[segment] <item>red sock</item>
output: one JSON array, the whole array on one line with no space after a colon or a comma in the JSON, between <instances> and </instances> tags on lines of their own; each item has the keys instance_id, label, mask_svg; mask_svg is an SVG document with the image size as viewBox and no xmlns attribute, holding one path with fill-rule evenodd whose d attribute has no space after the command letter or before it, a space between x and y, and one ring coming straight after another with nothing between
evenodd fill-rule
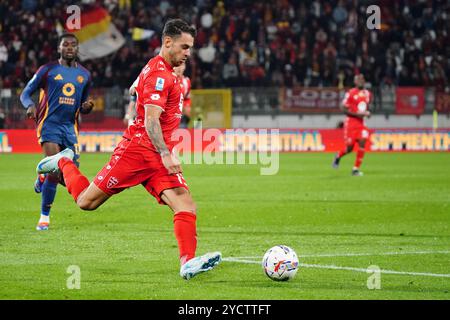
<instances>
[{"instance_id":1,"label":"red sock","mask_svg":"<svg viewBox=\"0 0 450 320\"><path fill-rule=\"evenodd\" d=\"M365 152L365 149L358 149L357 153L354 167L358 168L359 169L361 165Z\"/></svg>"},{"instance_id":2,"label":"red sock","mask_svg":"<svg viewBox=\"0 0 450 320\"><path fill-rule=\"evenodd\" d=\"M67 158L61 158L58 163L58 167L59 167L61 171L68 191L76 201L81 192L85 190L90 184L88 179L84 176L81 173L77 167L73 162L73 161Z\"/></svg>"},{"instance_id":3,"label":"red sock","mask_svg":"<svg viewBox=\"0 0 450 320\"><path fill-rule=\"evenodd\" d=\"M178 243L180 255L180 261L182 265L189 260L195 257L195 253L197 244L196 221L196 215L191 212L177 212L174 216L174 232Z\"/></svg>"}]
</instances>

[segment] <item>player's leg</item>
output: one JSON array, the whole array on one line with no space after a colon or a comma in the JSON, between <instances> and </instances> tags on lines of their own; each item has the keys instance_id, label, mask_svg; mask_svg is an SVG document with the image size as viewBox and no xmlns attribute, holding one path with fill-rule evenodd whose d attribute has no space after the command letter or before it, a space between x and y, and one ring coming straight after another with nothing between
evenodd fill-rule
<instances>
[{"instance_id":1,"label":"player's leg","mask_svg":"<svg viewBox=\"0 0 450 320\"><path fill-rule=\"evenodd\" d=\"M41 195L41 212L40 217L36 230L46 230L49 228L50 218L50 213L51 207L54 201L56 194L59 178L58 174L54 173L50 173L45 175L39 174L35 183L35 191L40 191ZM43 151L46 156L51 156L57 154L60 150L60 146L56 143L47 141L42 143L42 147Z\"/></svg>"},{"instance_id":2,"label":"player's leg","mask_svg":"<svg viewBox=\"0 0 450 320\"><path fill-rule=\"evenodd\" d=\"M63 178L68 191L72 196L79 207L84 210L94 210L108 199L110 196L94 185L90 185L89 181L80 171L75 163L73 162L74 154L71 149L68 148L52 156L49 156L40 161L37 167L38 173L45 173L49 175L61 172Z\"/></svg>"},{"instance_id":3,"label":"player's leg","mask_svg":"<svg viewBox=\"0 0 450 320\"><path fill-rule=\"evenodd\" d=\"M333 160L332 167L336 169L339 167L339 164L342 157L352 152L355 142L356 142L354 138L354 129L345 124L344 127L344 139L345 147L335 154L335 156Z\"/></svg>"},{"instance_id":4,"label":"player's leg","mask_svg":"<svg viewBox=\"0 0 450 320\"><path fill-rule=\"evenodd\" d=\"M38 174L34 184L34 189L35 193L41 193L42 191L42 186L45 181L46 177L46 175L42 174Z\"/></svg>"},{"instance_id":5,"label":"player's leg","mask_svg":"<svg viewBox=\"0 0 450 320\"><path fill-rule=\"evenodd\" d=\"M38 173L43 173L59 171L63 176L64 181L68 191L72 196L79 207L84 210L94 210L106 201L112 195L120 192L126 188L139 184L141 181L138 180L140 174L139 170L143 170L142 157L143 153L141 149L136 149L136 146L142 148L138 144L134 143L134 149L128 147L132 144L130 140L124 139L117 146L109 161L97 175L92 183L82 174L76 165L72 160L74 154L72 150L66 149L53 156L45 158L38 163L37 170Z\"/></svg>"},{"instance_id":6,"label":"player's leg","mask_svg":"<svg viewBox=\"0 0 450 320\"><path fill-rule=\"evenodd\" d=\"M180 263L183 264L187 261L195 257L197 243L196 224L196 206L188 190L182 187L175 188L164 190L160 198L170 207L174 214L174 232L179 245L180 255Z\"/></svg>"},{"instance_id":7,"label":"player's leg","mask_svg":"<svg viewBox=\"0 0 450 320\"><path fill-rule=\"evenodd\" d=\"M89 210L89 211L97 209L100 206L112 196L107 194L98 187L97 187L93 181L88 187L81 192L77 198L76 202L79 207L83 210Z\"/></svg>"},{"instance_id":8,"label":"player's leg","mask_svg":"<svg viewBox=\"0 0 450 320\"><path fill-rule=\"evenodd\" d=\"M208 271L214 268L221 260L221 252L213 252L207 253L201 256L195 257L195 253L197 244L196 219L196 206L188 190L184 186L164 190L161 195L161 199L171 208L174 213L174 232L178 243L180 255L180 275L187 280L195 276L200 273Z\"/></svg>"},{"instance_id":9,"label":"player's leg","mask_svg":"<svg viewBox=\"0 0 450 320\"><path fill-rule=\"evenodd\" d=\"M89 183L89 181L81 172L76 165L71 159L63 157L58 162L58 167L64 179L68 191L72 196L79 207L83 210L95 210L109 198L111 197L95 185L95 183Z\"/></svg>"},{"instance_id":10,"label":"player's leg","mask_svg":"<svg viewBox=\"0 0 450 320\"><path fill-rule=\"evenodd\" d=\"M363 174L360 170L361 165L365 154L365 147L367 139L366 138L362 138L358 140L358 145L359 147L357 152L355 161L354 166L352 170L352 175L357 176L362 176Z\"/></svg>"},{"instance_id":11,"label":"player's leg","mask_svg":"<svg viewBox=\"0 0 450 320\"><path fill-rule=\"evenodd\" d=\"M344 149L341 150L336 154L335 155L332 166L337 169L339 166L340 161L342 157L352 152L354 146L354 142L352 141L346 145Z\"/></svg>"}]
</instances>

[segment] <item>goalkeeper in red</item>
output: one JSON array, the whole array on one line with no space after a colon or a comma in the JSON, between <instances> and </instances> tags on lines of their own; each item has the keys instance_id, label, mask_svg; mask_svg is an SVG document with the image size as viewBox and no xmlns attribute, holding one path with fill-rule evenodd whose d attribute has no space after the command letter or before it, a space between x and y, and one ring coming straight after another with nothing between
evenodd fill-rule
<instances>
[{"instance_id":1,"label":"goalkeeper in red","mask_svg":"<svg viewBox=\"0 0 450 320\"><path fill-rule=\"evenodd\" d=\"M194 44L196 30L181 19L174 19L167 22L164 27L162 37L162 47L159 55L151 59L141 71L136 89L137 100L136 105L137 116L125 132L123 138L114 151L110 160L90 183L72 161L73 153L70 149L65 149L56 155L44 158L37 166L37 173L60 171L64 178L68 191L82 210L94 210L111 197L127 188L141 184L160 204L168 205L173 212L174 231L178 244L181 267L180 274L184 279L189 279L202 272L210 270L221 261L221 252L212 252L195 258L197 244L196 223L196 207L182 173L180 162L171 151L177 142L171 139L173 132L179 127L183 104L182 83L174 72L173 68L185 63Z\"/></svg>"},{"instance_id":2,"label":"goalkeeper in red","mask_svg":"<svg viewBox=\"0 0 450 320\"><path fill-rule=\"evenodd\" d=\"M354 82L356 87L351 89L346 93L341 107L344 111L347 117L344 123L344 138L346 147L337 154L336 155L333 162L333 167L338 169L341 158L347 154L351 153L356 143L358 145L358 149L355 162L352 171L352 176L362 176L363 174L360 169L364 156L366 142L369 137L369 131L364 122L364 118L369 117L371 113L368 109L372 95L369 91L365 89L365 80L363 74L357 74L354 78Z\"/></svg>"}]
</instances>

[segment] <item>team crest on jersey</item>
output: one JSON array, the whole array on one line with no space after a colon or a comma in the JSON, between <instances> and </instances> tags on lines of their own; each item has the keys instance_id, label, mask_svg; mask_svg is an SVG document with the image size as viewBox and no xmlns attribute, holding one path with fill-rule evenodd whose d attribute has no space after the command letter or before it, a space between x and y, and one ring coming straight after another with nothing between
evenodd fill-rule
<instances>
[{"instance_id":1,"label":"team crest on jersey","mask_svg":"<svg viewBox=\"0 0 450 320\"><path fill-rule=\"evenodd\" d=\"M72 96L75 92L75 86L71 83L67 83L63 86L62 90L63 94L68 97Z\"/></svg>"},{"instance_id":2,"label":"team crest on jersey","mask_svg":"<svg viewBox=\"0 0 450 320\"><path fill-rule=\"evenodd\" d=\"M108 181L107 184L107 188L109 188L109 189L116 185L118 182L117 178L113 176L111 176Z\"/></svg>"},{"instance_id":3,"label":"team crest on jersey","mask_svg":"<svg viewBox=\"0 0 450 320\"><path fill-rule=\"evenodd\" d=\"M152 100L159 100L160 99L160 95L156 93L157 94L152 94L151 97Z\"/></svg>"},{"instance_id":4,"label":"team crest on jersey","mask_svg":"<svg viewBox=\"0 0 450 320\"><path fill-rule=\"evenodd\" d=\"M165 80L162 78L158 77L156 81L156 84L155 89L159 91L162 91L164 87Z\"/></svg>"},{"instance_id":5,"label":"team crest on jersey","mask_svg":"<svg viewBox=\"0 0 450 320\"><path fill-rule=\"evenodd\" d=\"M55 76L54 79L55 80L63 80L63 76L62 78L61 74L59 74Z\"/></svg>"},{"instance_id":6,"label":"team crest on jersey","mask_svg":"<svg viewBox=\"0 0 450 320\"><path fill-rule=\"evenodd\" d=\"M77 80L81 85L84 81L84 77L80 75L77 77Z\"/></svg>"}]
</instances>

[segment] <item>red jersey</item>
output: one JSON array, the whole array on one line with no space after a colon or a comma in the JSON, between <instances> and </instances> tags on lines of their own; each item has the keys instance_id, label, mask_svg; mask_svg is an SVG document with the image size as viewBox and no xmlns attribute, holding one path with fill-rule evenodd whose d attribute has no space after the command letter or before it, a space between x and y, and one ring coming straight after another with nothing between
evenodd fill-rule
<instances>
[{"instance_id":1,"label":"red jersey","mask_svg":"<svg viewBox=\"0 0 450 320\"><path fill-rule=\"evenodd\" d=\"M361 90L357 88L352 88L346 93L342 103L349 111L354 113L363 112L368 110L368 106L371 100L371 94L369 90L363 89ZM365 126L364 119L348 115L345 124L348 126Z\"/></svg>"},{"instance_id":2,"label":"red jersey","mask_svg":"<svg viewBox=\"0 0 450 320\"><path fill-rule=\"evenodd\" d=\"M189 114L190 110L191 104L190 94L191 86L191 82L189 77L183 76L182 79L182 93L184 98L183 109L187 109L186 110Z\"/></svg>"},{"instance_id":3,"label":"red jersey","mask_svg":"<svg viewBox=\"0 0 450 320\"><path fill-rule=\"evenodd\" d=\"M157 151L153 145L147 133L145 126L145 112L144 105L155 105L161 108L163 112L159 118L164 139L169 150L171 151L175 143L171 139L173 133L179 126L182 114L183 100L182 87L182 83L174 72L171 65L158 55L150 60L142 70L139 76L139 80L136 89L137 100L136 103L136 117L134 121L125 132L124 137L130 139L134 136L141 137L141 144L148 146L152 151Z\"/></svg>"}]
</instances>

